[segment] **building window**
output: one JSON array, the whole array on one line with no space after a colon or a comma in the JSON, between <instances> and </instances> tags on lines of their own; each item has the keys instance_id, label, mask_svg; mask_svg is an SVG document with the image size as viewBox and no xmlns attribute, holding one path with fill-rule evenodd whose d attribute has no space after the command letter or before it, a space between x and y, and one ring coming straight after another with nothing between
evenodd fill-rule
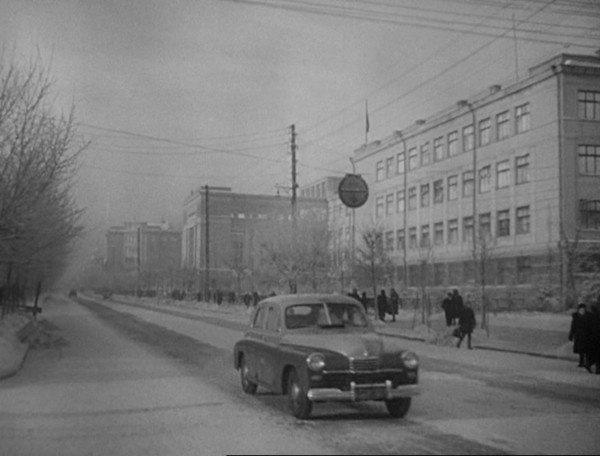
<instances>
[{"instance_id":1,"label":"building window","mask_svg":"<svg viewBox=\"0 0 600 456\"><path fill-rule=\"evenodd\" d=\"M529 168L530 168L529 157L529 153L521 156L517 156L515 160L515 184L521 184L526 183L530 181Z\"/></svg>"},{"instance_id":2,"label":"building window","mask_svg":"<svg viewBox=\"0 0 600 456\"><path fill-rule=\"evenodd\" d=\"M527 255L522 257L517 257L516 265L517 279L517 283L521 284L530 283L531 281L531 275L532 270L531 259Z\"/></svg>"},{"instance_id":3,"label":"building window","mask_svg":"<svg viewBox=\"0 0 600 456\"><path fill-rule=\"evenodd\" d=\"M479 193L485 193L491 191L491 168L488 164L488 166L482 167L479 171Z\"/></svg>"},{"instance_id":4,"label":"building window","mask_svg":"<svg viewBox=\"0 0 600 456\"><path fill-rule=\"evenodd\" d=\"M470 216L468 217L464 217L463 220L463 241L466 242L472 242L473 238L473 233L474 225L473 218L474 217Z\"/></svg>"},{"instance_id":5,"label":"building window","mask_svg":"<svg viewBox=\"0 0 600 456\"><path fill-rule=\"evenodd\" d=\"M417 228L415 227L410 227L409 230L409 248L414 249L418 247L417 238Z\"/></svg>"},{"instance_id":6,"label":"building window","mask_svg":"<svg viewBox=\"0 0 600 456\"><path fill-rule=\"evenodd\" d=\"M417 205L417 188L412 186L409 190L408 197L408 210L412 210L416 209Z\"/></svg>"},{"instance_id":7,"label":"building window","mask_svg":"<svg viewBox=\"0 0 600 456\"><path fill-rule=\"evenodd\" d=\"M403 251L405 248L405 234L403 229L398 229L396 232L397 249Z\"/></svg>"},{"instance_id":8,"label":"building window","mask_svg":"<svg viewBox=\"0 0 600 456\"><path fill-rule=\"evenodd\" d=\"M492 234L491 231L491 213L485 213L479 215L479 233L480 237L484 240L491 239Z\"/></svg>"},{"instance_id":9,"label":"building window","mask_svg":"<svg viewBox=\"0 0 600 456\"><path fill-rule=\"evenodd\" d=\"M418 162L419 158L417 148L413 148L409 149L409 170L413 170L418 168Z\"/></svg>"},{"instance_id":10,"label":"building window","mask_svg":"<svg viewBox=\"0 0 600 456\"><path fill-rule=\"evenodd\" d=\"M497 188L502 188L510 186L510 167L509 160L505 160L497 163L497 173L496 171L497 177L496 181L497 183Z\"/></svg>"},{"instance_id":11,"label":"building window","mask_svg":"<svg viewBox=\"0 0 600 456\"><path fill-rule=\"evenodd\" d=\"M444 150L443 137L441 136L439 137L434 139L434 160L436 161L440 161L444 159Z\"/></svg>"},{"instance_id":12,"label":"building window","mask_svg":"<svg viewBox=\"0 0 600 456\"><path fill-rule=\"evenodd\" d=\"M437 245L443 245L444 241L444 226L443 222L438 222L434 224L434 244Z\"/></svg>"},{"instance_id":13,"label":"building window","mask_svg":"<svg viewBox=\"0 0 600 456\"><path fill-rule=\"evenodd\" d=\"M429 142L427 142L422 145L420 149L421 161L421 165L424 166L428 165L431 161L431 152L429 146Z\"/></svg>"},{"instance_id":14,"label":"building window","mask_svg":"<svg viewBox=\"0 0 600 456\"><path fill-rule=\"evenodd\" d=\"M463 152L465 152L472 151L474 147L474 125L470 125L463 128Z\"/></svg>"},{"instance_id":15,"label":"building window","mask_svg":"<svg viewBox=\"0 0 600 456\"><path fill-rule=\"evenodd\" d=\"M530 104L526 103L515 108L515 118L516 134L520 133L530 130Z\"/></svg>"},{"instance_id":16,"label":"building window","mask_svg":"<svg viewBox=\"0 0 600 456\"><path fill-rule=\"evenodd\" d=\"M457 175L453 175L448 177L448 201L456 200L458 197L458 177Z\"/></svg>"},{"instance_id":17,"label":"building window","mask_svg":"<svg viewBox=\"0 0 600 456\"><path fill-rule=\"evenodd\" d=\"M394 174L394 157L388 157L386 160L385 173L386 171L386 178L391 178Z\"/></svg>"},{"instance_id":18,"label":"building window","mask_svg":"<svg viewBox=\"0 0 600 456\"><path fill-rule=\"evenodd\" d=\"M405 208L405 197L404 190L401 190L396 192L396 207L397 213L399 213L404 212Z\"/></svg>"},{"instance_id":19,"label":"building window","mask_svg":"<svg viewBox=\"0 0 600 456\"><path fill-rule=\"evenodd\" d=\"M448 156L450 157L454 156L458 154L458 135L457 131L452 131L454 132L449 133L447 137L448 149Z\"/></svg>"},{"instance_id":20,"label":"building window","mask_svg":"<svg viewBox=\"0 0 600 456\"><path fill-rule=\"evenodd\" d=\"M472 170L467 171L463 172L462 179L462 196L464 197L468 197L473 195L473 189L474 185L473 174Z\"/></svg>"},{"instance_id":21,"label":"building window","mask_svg":"<svg viewBox=\"0 0 600 456\"><path fill-rule=\"evenodd\" d=\"M396 164L397 168L396 170L397 174L404 174L405 170L405 152L402 152L397 154L396 159Z\"/></svg>"},{"instance_id":22,"label":"building window","mask_svg":"<svg viewBox=\"0 0 600 456\"><path fill-rule=\"evenodd\" d=\"M497 237L503 237L510 236L510 215L509 210L501 210L503 211L498 211L497 216Z\"/></svg>"},{"instance_id":23,"label":"building window","mask_svg":"<svg viewBox=\"0 0 600 456\"><path fill-rule=\"evenodd\" d=\"M394 249L394 234L393 230L389 230L391 231L386 231L385 236L385 250L389 251L393 251Z\"/></svg>"},{"instance_id":24,"label":"building window","mask_svg":"<svg viewBox=\"0 0 600 456\"><path fill-rule=\"evenodd\" d=\"M420 243L420 247L429 247L430 245L430 227L427 223L427 225L422 225L421 228Z\"/></svg>"},{"instance_id":25,"label":"building window","mask_svg":"<svg viewBox=\"0 0 600 456\"><path fill-rule=\"evenodd\" d=\"M529 206L524 206L516 208L516 231L515 229L517 235L522 234L528 234L530 231L530 210Z\"/></svg>"},{"instance_id":26,"label":"building window","mask_svg":"<svg viewBox=\"0 0 600 456\"><path fill-rule=\"evenodd\" d=\"M393 214L394 204L394 195L395 194L391 193L386 195L385 211L388 216Z\"/></svg>"},{"instance_id":27,"label":"building window","mask_svg":"<svg viewBox=\"0 0 600 456\"><path fill-rule=\"evenodd\" d=\"M491 122L490 118L486 118L479 122L479 144L482 146L489 144L491 141Z\"/></svg>"},{"instance_id":28,"label":"building window","mask_svg":"<svg viewBox=\"0 0 600 456\"><path fill-rule=\"evenodd\" d=\"M587 91L580 90L578 93L578 115L579 119L590 120L600 120L600 92L594 91Z\"/></svg>"},{"instance_id":29,"label":"building window","mask_svg":"<svg viewBox=\"0 0 600 456\"><path fill-rule=\"evenodd\" d=\"M580 215L581 227L587 229L600 229L600 200L580 200Z\"/></svg>"},{"instance_id":30,"label":"building window","mask_svg":"<svg viewBox=\"0 0 600 456\"><path fill-rule=\"evenodd\" d=\"M382 161L380 161L376 163L376 181L378 182L383 180L384 178L384 162Z\"/></svg>"},{"instance_id":31,"label":"building window","mask_svg":"<svg viewBox=\"0 0 600 456\"><path fill-rule=\"evenodd\" d=\"M448 241L447 239L448 244L457 244L458 242L458 219L453 219L448 221Z\"/></svg>"},{"instance_id":32,"label":"building window","mask_svg":"<svg viewBox=\"0 0 600 456\"><path fill-rule=\"evenodd\" d=\"M376 218L380 218L383 217L384 211L384 196L380 196L376 198L376 209L375 214Z\"/></svg>"},{"instance_id":33,"label":"building window","mask_svg":"<svg viewBox=\"0 0 600 456\"><path fill-rule=\"evenodd\" d=\"M501 140L507 138L510 134L510 125L509 112L505 111L496 116L496 126L497 140Z\"/></svg>"},{"instance_id":34,"label":"building window","mask_svg":"<svg viewBox=\"0 0 600 456\"><path fill-rule=\"evenodd\" d=\"M428 183L426 184L421 185L420 190L421 207L425 207L429 206L430 194L430 186Z\"/></svg>"},{"instance_id":35,"label":"building window","mask_svg":"<svg viewBox=\"0 0 600 456\"><path fill-rule=\"evenodd\" d=\"M578 148L579 171L581 174L592 175L600 176L600 146L588 145L580 145Z\"/></svg>"},{"instance_id":36,"label":"building window","mask_svg":"<svg viewBox=\"0 0 600 456\"><path fill-rule=\"evenodd\" d=\"M443 179L440 179L433 182L433 190L434 194L433 198L434 200L434 204L438 204L443 203L444 197L444 188Z\"/></svg>"}]
</instances>

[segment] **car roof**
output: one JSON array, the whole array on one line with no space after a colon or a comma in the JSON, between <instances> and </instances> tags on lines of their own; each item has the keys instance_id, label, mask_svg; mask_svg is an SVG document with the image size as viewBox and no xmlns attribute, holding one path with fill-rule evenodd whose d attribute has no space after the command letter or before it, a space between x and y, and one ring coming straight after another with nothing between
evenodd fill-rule
<instances>
[{"instance_id":1,"label":"car roof","mask_svg":"<svg viewBox=\"0 0 600 456\"><path fill-rule=\"evenodd\" d=\"M278 303L283 306L314 303L338 303L342 302L347 303L358 303L355 299L339 294L322 294L314 293L312 294L292 294L275 296L264 299L261 303Z\"/></svg>"}]
</instances>

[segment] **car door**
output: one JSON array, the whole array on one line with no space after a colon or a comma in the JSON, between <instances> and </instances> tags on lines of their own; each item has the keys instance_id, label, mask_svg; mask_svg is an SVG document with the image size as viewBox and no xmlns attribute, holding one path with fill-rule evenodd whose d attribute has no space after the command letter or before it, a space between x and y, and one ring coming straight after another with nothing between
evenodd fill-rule
<instances>
[{"instance_id":1,"label":"car door","mask_svg":"<svg viewBox=\"0 0 600 456\"><path fill-rule=\"evenodd\" d=\"M280 376L279 369L281 362L282 355L280 347L280 343L282 334L281 329L281 312L280 307L277 303L270 305L267 311L266 321L263 341L264 345L264 356L261 368L264 383L268 385L270 389L277 390L277 388Z\"/></svg>"},{"instance_id":2,"label":"car door","mask_svg":"<svg viewBox=\"0 0 600 456\"><path fill-rule=\"evenodd\" d=\"M261 354L264 350L264 343L263 338L264 326L266 323L266 317L267 313L265 305L258 305L251 324L251 327L246 336L246 341L245 354L249 377L254 381L258 382L260 381L261 359Z\"/></svg>"}]
</instances>

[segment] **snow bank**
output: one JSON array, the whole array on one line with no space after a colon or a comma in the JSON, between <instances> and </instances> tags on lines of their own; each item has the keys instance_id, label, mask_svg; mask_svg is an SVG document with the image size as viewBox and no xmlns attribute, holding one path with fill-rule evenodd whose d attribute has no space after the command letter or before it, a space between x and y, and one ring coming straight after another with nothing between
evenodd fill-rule
<instances>
[{"instance_id":1,"label":"snow bank","mask_svg":"<svg viewBox=\"0 0 600 456\"><path fill-rule=\"evenodd\" d=\"M25 326L31 320L28 316L16 314L6 316L0 320L0 379L14 374L19 368L28 349L28 345L20 341L17 334L19 330Z\"/></svg>"}]
</instances>

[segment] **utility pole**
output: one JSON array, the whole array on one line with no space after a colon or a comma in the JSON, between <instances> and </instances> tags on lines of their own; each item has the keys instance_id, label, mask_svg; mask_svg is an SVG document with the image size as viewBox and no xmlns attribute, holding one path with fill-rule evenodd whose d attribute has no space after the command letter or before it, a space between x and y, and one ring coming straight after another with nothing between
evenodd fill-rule
<instances>
[{"instance_id":1,"label":"utility pole","mask_svg":"<svg viewBox=\"0 0 600 456\"><path fill-rule=\"evenodd\" d=\"M296 143L296 136L295 125L291 124L291 146L292 168L292 189L291 206L292 228L292 243L294 255L294 263L295 261L295 256L297 253L297 217L296 213L297 197L297 181L296 158L296 152L297 148ZM294 295L297 291L296 277L293 277L292 290L291 290ZM294 264L294 273L296 268L296 264Z\"/></svg>"},{"instance_id":2,"label":"utility pole","mask_svg":"<svg viewBox=\"0 0 600 456\"><path fill-rule=\"evenodd\" d=\"M204 293L205 301L208 302L209 291L210 269L210 259L209 236L209 186L205 184L205 276Z\"/></svg>"}]
</instances>

